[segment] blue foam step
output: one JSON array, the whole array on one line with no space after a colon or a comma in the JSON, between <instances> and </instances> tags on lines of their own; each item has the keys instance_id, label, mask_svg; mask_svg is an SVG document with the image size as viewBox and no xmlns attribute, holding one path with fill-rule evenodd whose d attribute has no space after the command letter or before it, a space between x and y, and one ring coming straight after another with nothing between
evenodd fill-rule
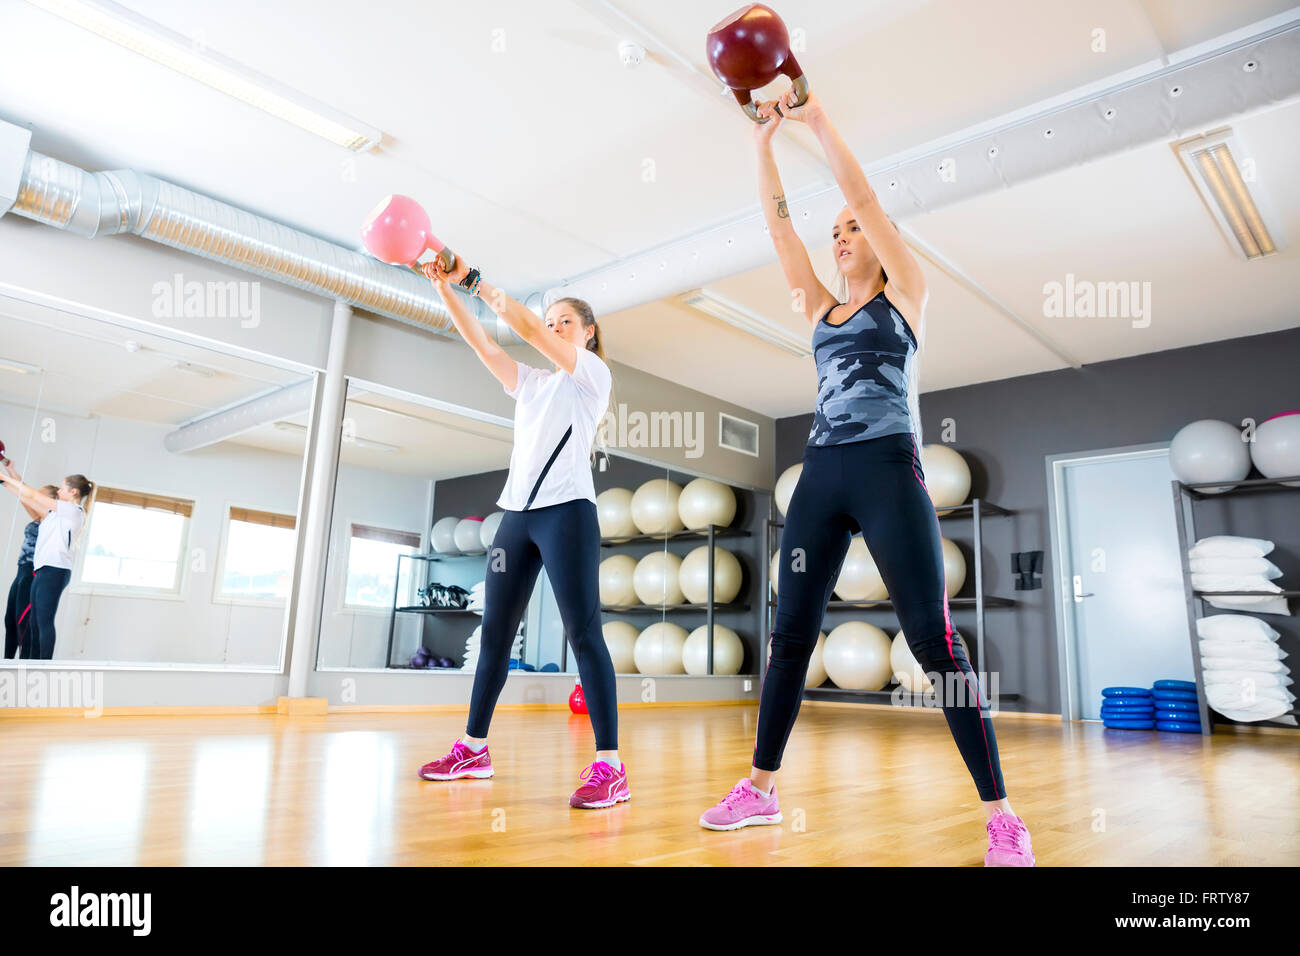
<instances>
[{"instance_id":1,"label":"blue foam step","mask_svg":"<svg viewBox=\"0 0 1300 956\"><path fill-rule=\"evenodd\" d=\"M1152 693L1150 689L1138 687L1120 686L1102 688L1101 694L1105 698L1147 698L1151 697Z\"/></svg>"},{"instance_id":2,"label":"blue foam step","mask_svg":"<svg viewBox=\"0 0 1300 956\"><path fill-rule=\"evenodd\" d=\"M1150 719L1107 718L1103 720L1104 727L1115 729L1150 730L1155 726L1154 722Z\"/></svg>"},{"instance_id":3,"label":"blue foam step","mask_svg":"<svg viewBox=\"0 0 1300 956\"><path fill-rule=\"evenodd\" d=\"M1165 679L1155 681L1153 685L1153 690L1178 690L1196 692L1196 686L1194 682L1182 680Z\"/></svg>"},{"instance_id":4,"label":"blue foam step","mask_svg":"<svg viewBox=\"0 0 1300 956\"><path fill-rule=\"evenodd\" d=\"M1199 722L1175 721L1161 720L1156 723L1156 729L1159 731L1185 733L1201 733L1202 728Z\"/></svg>"}]
</instances>

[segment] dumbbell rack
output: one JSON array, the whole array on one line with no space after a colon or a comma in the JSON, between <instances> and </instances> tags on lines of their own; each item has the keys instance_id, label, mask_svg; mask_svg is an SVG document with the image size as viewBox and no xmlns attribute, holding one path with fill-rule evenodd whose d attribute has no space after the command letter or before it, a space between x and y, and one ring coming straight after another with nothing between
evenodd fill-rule
<instances>
[{"instance_id":1,"label":"dumbbell rack","mask_svg":"<svg viewBox=\"0 0 1300 956\"><path fill-rule=\"evenodd\" d=\"M1268 492L1300 491L1300 475L1270 479L1264 478L1239 481L1226 490L1216 492L1209 489L1223 488L1224 481L1187 484L1177 480L1172 482L1181 563L1188 616L1190 640L1202 735L1212 735L1216 713L1209 708L1204 687L1203 670L1196 621L1205 614L1205 598L1216 596L1264 595L1288 600L1300 597L1300 590L1285 590L1278 592L1240 591L1203 592L1192 589L1189 549L1196 540L1193 503L1207 499L1220 500L1232 495ZM1294 725L1281 723L1276 719L1256 721L1246 724L1297 730ZM1236 722L1220 717L1219 722L1227 725L1240 726ZM1298 716L1300 708L1293 707L1285 716ZM1216 613L1231 613L1233 609L1214 609ZM1250 613L1248 608L1238 608L1239 613Z\"/></svg>"},{"instance_id":2,"label":"dumbbell rack","mask_svg":"<svg viewBox=\"0 0 1300 956\"><path fill-rule=\"evenodd\" d=\"M941 521L968 518L973 521L973 539L974 595L970 597L957 597L948 599L949 609L969 609L975 612L976 648L972 666L978 674L980 662L985 660L985 609L1016 606L1015 600L984 594L983 551L983 521L988 517L1011 517L1014 512L979 498L974 498L967 504L945 509L938 517ZM910 705L918 705L933 698L933 694L911 694L896 687L873 691L848 690L825 685L815 688L805 688L804 699L880 703L888 703L897 696L907 699ZM774 508L766 523L764 552L768 555L762 569L762 591L766 598L766 616L760 660L761 674L766 676L768 652L777 601L771 595L769 570L777 530L784 527L784 521L776 517ZM854 601L830 600L826 611L854 609L893 609L892 601ZM1022 696L1018 693L998 693L999 701L1018 700ZM981 691L986 692L982 681Z\"/></svg>"}]
</instances>

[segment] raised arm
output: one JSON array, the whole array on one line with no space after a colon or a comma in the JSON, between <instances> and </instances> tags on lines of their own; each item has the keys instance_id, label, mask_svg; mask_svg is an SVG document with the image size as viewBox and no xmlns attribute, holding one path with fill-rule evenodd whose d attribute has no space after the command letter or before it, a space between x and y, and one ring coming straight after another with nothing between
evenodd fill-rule
<instances>
[{"instance_id":1,"label":"raised arm","mask_svg":"<svg viewBox=\"0 0 1300 956\"><path fill-rule=\"evenodd\" d=\"M804 244L797 236L791 220L772 146L772 137L783 119L774 110L775 100L759 104L759 115L769 117L768 123L754 125L754 137L757 154L757 168L760 202L770 235L787 282L793 294L799 297L803 312L810 323L814 323L837 302L832 294L818 279Z\"/></svg>"},{"instance_id":2,"label":"raised arm","mask_svg":"<svg viewBox=\"0 0 1300 956\"><path fill-rule=\"evenodd\" d=\"M917 316L922 311L928 294L925 278L919 263L880 205L863 171L847 145L827 117L814 93L803 106L791 108L783 101L782 109L787 117L805 123L818 139L842 193L888 277L888 281L894 292L899 293L915 307ZM787 100L793 97L791 93L786 95Z\"/></svg>"},{"instance_id":3,"label":"raised arm","mask_svg":"<svg viewBox=\"0 0 1300 956\"><path fill-rule=\"evenodd\" d=\"M489 337L485 329L470 313L458 294L450 288L448 275L442 270L440 259L422 265L422 271L432 282L434 287L447 309L458 332L479 358L508 391L513 391L518 383L518 363Z\"/></svg>"},{"instance_id":4,"label":"raised arm","mask_svg":"<svg viewBox=\"0 0 1300 956\"><path fill-rule=\"evenodd\" d=\"M59 501L46 495L41 491L24 484L20 475L9 466L4 466L0 471L0 480L6 489L16 496L34 520L40 520L43 515L57 508Z\"/></svg>"}]
</instances>

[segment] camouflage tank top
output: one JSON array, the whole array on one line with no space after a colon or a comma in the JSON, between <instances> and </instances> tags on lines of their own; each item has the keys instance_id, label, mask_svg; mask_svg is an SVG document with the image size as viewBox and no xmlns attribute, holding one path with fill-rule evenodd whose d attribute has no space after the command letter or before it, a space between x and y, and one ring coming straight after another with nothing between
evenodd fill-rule
<instances>
[{"instance_id":1,"label":"camouflage tank top","mask_svg":"<svg viewBox=\"0 0 1300 956\"><path fill-rule=\"evenodd\" d=\"M830 310L819 320L813 332L812 344L819 380L818 396L808 445L838 444L915 431L908 400L909 373L916 354L916 339L906 322L882 292L838 326L825 322Z\"/></svg>"}]
</instances>

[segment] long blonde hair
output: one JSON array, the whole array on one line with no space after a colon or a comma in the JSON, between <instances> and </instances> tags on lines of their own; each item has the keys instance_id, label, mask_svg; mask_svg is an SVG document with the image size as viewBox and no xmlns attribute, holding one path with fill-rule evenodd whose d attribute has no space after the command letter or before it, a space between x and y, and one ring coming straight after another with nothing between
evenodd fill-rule
<instances>
[{"instance_id":1,"label":"long blonde hair","mask_svg":"<svg viewBox=\"0 0 1300 956\"><path fill-rule=\"evenodd\" d=\"M586 344L586 349L594 353L608 366L603 344L603 339L600 327L591 307L586 301L575 297L558 297L545 303L544 313L555 304L562 303L571 306L581 319L584 328L593 328L593 334ZM609 456L604 427L604 422L615 407L614 391L611 372L611 387L606 409L597 424L593 437L593 444L588 455L593 468L596 463L597 447L608 461Z\"/></svg>"},{"instance_id":2,"label":"long blonde hair","mask_svg":"<svg viewBox=\"0 0 1300 956\"><path fill-rule=\"evenodd\" d=\"M922 428L919 404L919 371L921 356L925 343L926 322L923 315L918 327L913 330L917 341L917 349L908 364L907 379L907 398L918 454L922 443ZM839 269L836 257L834 277L829 285L833 297L841 304L848 303L850 290L848 280ZM889 278L881 265L882 278L887 286ZM890 223L897 229L896 225L891 218Z\"/></svg>"}]
</instances>

